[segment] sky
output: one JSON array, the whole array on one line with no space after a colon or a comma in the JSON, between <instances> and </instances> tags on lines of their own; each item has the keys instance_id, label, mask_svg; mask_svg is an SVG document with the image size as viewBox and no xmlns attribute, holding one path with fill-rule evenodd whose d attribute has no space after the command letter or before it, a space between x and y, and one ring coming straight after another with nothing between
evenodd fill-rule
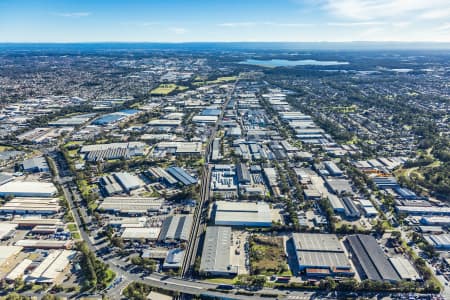
<instances>
[{"instance_id":1,"label":"sky","mask_svg":"<svg viewBox=\"0 0 450 300\"><path fill-rule=\"evenodd\" d=\"M340 42L355 41L450 42L450 0L226 0L221 1L217 0L0 0L0 42L157 42Z\"/></svg>"}]
</instances>

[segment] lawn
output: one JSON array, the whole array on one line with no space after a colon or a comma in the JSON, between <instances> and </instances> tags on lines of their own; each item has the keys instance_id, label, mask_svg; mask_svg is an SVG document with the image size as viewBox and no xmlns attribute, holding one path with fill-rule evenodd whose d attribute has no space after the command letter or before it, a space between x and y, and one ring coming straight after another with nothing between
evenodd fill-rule
<instances>
[{"instance_id":1,"label":"lawn","mask_svg":"<svg viewBox=\"0 0 450 300\"><path fill-rule=\"evenodd\" d=\"M174 84L160 84L159 86L151 91L150 94L155 95L167 95L175 91L182 91L187 89L187 87Z\"/></svg>"},{"instance_id":2,"label":"lawn","mask_svg":"<svg viewBox=\"0 0 450 300\"><path fill-rule=\"evenodd\" d=\"M258 274L271 275L276 274L284 276L289 276L291 273L287 264L287 258L284 249L284 241L282 237L259 236L253 236L250 241L250 261L252 274L260 275Z\"/></svg>"},{"instance_id":3,"label":"lawn","mask_svg":"<svg viewBox=\"0 0 450 300\"><path fill-rule=\"evenodd\" d=\"M208 282L218 284L231 284L231 285L235 284L238 278L237 276L233 278L209 278L205 280Z\"/></svg>"},{"instance_id":4,"label":"lawn","mask_svg":"<svg viewBox=\"0 0 450 300\"><path fill-rule=\"evenodd\" d=\"M8 146L0 145L0 152L7 151L13 149L12 147Z\"/></svg>"},{"instance_id":5,"label":"lawn","mask_svg":"<svg viewBox=\"0 0 450 300\"><path fill-rule=\"evenodd\" d=\"M74 232L78 231L76 224L72 223L68 224L67 226L70 232Z\"/></svg>"},{"instance_id":6,"label":"lawn","mask_svg":"<svg viewBox=\"0 0 450 300\"><path fill-rule=\"evenodd\" d=\"M233 81L237 80L237 76L226 76L222 77L218 77L217 79L209 81L196 81L192 83L192 84L196 86L200 86L208 84L218 84Z\"/></svg>"}]
</instances>

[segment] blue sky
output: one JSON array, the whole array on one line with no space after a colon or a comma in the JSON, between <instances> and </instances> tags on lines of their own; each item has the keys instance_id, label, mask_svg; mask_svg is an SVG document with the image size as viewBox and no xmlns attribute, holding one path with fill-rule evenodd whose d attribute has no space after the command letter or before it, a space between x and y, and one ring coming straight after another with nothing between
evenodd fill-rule
<instances>
[{"instance_id":1,"label":"blue sky","mask_svg":"<svg viewBox=\"0 0 450 300\"><path fill-rule=\"evenodd\" d=\"M429 41L450 42L450 0L229 0L225 1L211 0L45 0L0 0L0 42L83 42L106 41L144 42L241 41L299 41Z\"/></svg>"}]
</instances>

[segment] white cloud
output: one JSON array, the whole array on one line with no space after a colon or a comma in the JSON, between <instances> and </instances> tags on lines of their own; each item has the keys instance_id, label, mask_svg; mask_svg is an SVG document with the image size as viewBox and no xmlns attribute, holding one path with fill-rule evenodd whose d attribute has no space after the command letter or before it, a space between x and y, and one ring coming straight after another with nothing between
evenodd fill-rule
<instances>
[{"instance_id":1,"label":"white cloud","mask_svg":"<svg viewBox=\"0 0 450 300\"><path fill-rule=\"evenodd\" d=\"M419 18L427 20L436 20L450 17L450 7L449 9L441 10L432 10L422 13L419 17Z\"/></svg>"},{"instance_id":2,"label":"white cloud","mask_svg":"<svg viewBox=\"0 0 450 300\"><path fill-rule=\"evenodd\" d=\"M309 23L287 23L267 22L230 22L226 23L221 23L216 25L222 27L238 28L247 27L262 26L293 27L306 27L313 26L313 24Z\"/></svg>"},{"instance_id":3,"label":"white cloud","mask_svg":"<svg viewBox=\"0 0 450 300\"><path fill-rule=\"evenodd\" d=\"M446 0L324 0L322 8L334 15L338 17L357 20L394 19L399 19L406 16L410 16L413 14L417 16L423 15L432 17L436 15L436 11L450 11L450 1Z\"/></svg>"},{"instance_id":4,"label":"white cloud","mask_svg":"<svg viewBox=\"0 0 450 300\"><path fill-rule=\"evenodd\" d=\"M54 15L62 17L73 18L87 17L91 15L93 13L89 12L61 12L59 13L55 13Z\"/></svg>"},{"instance_id":5,"label":"white cloud","mask_svg":"<svg viewBox=\"0 0 450 300\"><path fill-rule=\"evenodd\" d=\"M224 23L218 24L218 26L225 27L251 27L257 25L257 23L253 22L227 22L229 23Z\"/></svg>"},{"instance_id":6,"label":"white cloud","mask_svg":"<svg viewBox=\"0 0 450 300\"><path fill-rule=\"evenodd\" d=\"M171 27L169 28L168 29L168 30L176 34L181 35L186 33L189 31L185 28L179 27Z\"/></svg>"},{"instance_id":7,"label":"white cloud","mask_svg":"<svg viewBox=\"0 0 450 300\"><path fill-rule=\"evenodd\" d=\"M346 27L350 27L369 26L384 25L387 23L383 22L368 21L366 22L330 22L326 24L329 26Z\"/></svg>"}]
</instances>

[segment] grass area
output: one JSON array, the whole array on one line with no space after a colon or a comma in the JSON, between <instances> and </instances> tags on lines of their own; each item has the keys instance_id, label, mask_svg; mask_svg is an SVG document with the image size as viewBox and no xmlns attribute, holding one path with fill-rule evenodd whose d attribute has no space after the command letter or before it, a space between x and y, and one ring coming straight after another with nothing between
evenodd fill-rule
<instances>
[{"instance_id":1,"label":"grass area","mask_svg":"<svg viewBox=\"0 0 450 300\"><path fill-rule=\"evenodd\" d=\"M218 77L217 79L209 81L196 81L192 83L195 86L200 86L210 84L218 84L233 81L237 80L237 76L224 76L222 77Z\"/></svg>"},{"instance_id":2,"label":"grass area","mask_svg":"<svg viewBox=\"0 0 450 300\"><path fill-rule=\"evenodd\" d=\"M238 278L237 276L233 278L209 278L204 281L206 281L211 283L220 284L231 284L229 285L235 284Z\"/></svg>"},{"instance_id":3,"label":"grass area","mask_svg":"<svg viewBox=\"0 0 450 300\"><path fill-rule=\"evenodd\" d=\"M72 223L68 224L67 226L70 232L74 232L78 231L76 224Z\"/></svg>"},{"instance_id":4,"label":"grass area","mask_svg":"<svg viewBox=\"0 0 450 300\"><path fill-rule=\"evenodd\" d=\"M284 250L284 239L280 237L258 236L254 236L250 242L250 261L252 273L257 275L261 274L268 275L279 274L277 275L288 276L292 275L286 262L287 259Z\"/></svg>"},{"instance_id":5,"label":"grass area","mask_svg":"<svg viewBox=\"0 0 450 300\"><path fill-rule=\"evenodd\" d=\"M0 145L0 152L7 151L13 149L12 147L8 146Z\"/></svg>"},{"instance_id":6,"label":"grass area","mask_svg":"<svg viewBox=\"0 0 450 300\"><path fill-rule=\"evenodd\" d=\"M68 151L68 155L72 158L76 157L78 154L78 149L73 149L75 150L70 150Z\"/></svg>"},{"instance_id":7,"label":"grass area","mask_svg":"<svg viewBox=\"0 0 450 300\"><path fill-rule=\"evenodd\" d=\"M80 146L85 142L83 141L71 141L67 143L64 146L65 148L73 146Z\"/></svg>"},{"instance_id":8,"label":"grass area","mask_svg":"<svg viewBox=\"0 0 450 300\"><path fill-rule=\"evenodd\" d=\"M115 272L110 269L109 269L107 270L106 271L106 276L105 281L107 284L107 285L111 283L114 279L116 275Z\"/></svg>"},{"instance_id":9,"label":"grass area","mask_svg":"<svg viewBox=\"0 0 450 300\"><path fill-rule=\"evenodd\" d=\"M77 240L81 239L80 233L78 232L72 232L71 235L72 239Z\"/></svg>"},{"instance_id":10,"label":"grass area","mask_svg":"<svg viewBox=\"0 0 450 300\"><path fill-rule=\"evenodd\" d=\"M151 91L150 94L155 95L167 95L175 91L182 91L187 89L187 87L185 86L181 86L174 84L160 84L159 86Z\"/></svg>"}]
</instances>

